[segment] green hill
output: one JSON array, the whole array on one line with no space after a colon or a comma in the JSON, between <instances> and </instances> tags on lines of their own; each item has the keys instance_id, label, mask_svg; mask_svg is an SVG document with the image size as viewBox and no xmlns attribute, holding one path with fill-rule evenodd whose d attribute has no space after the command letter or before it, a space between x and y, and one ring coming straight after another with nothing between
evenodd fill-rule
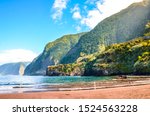
<instances>
[{"instance_id":1,"label":"green hill","mask_svg":"<svg viewBox=\"0 0 150 116\"><path fill-rule=\"evenodd\" d=\"M145 30L145 26L150 19L150 0L144 0L143 2L137 3L132 4L132 5L116 14L109 17L100 22L94 29L87 33L83 33L71 35L67 35L60 38L53 42L48 43L45 48L41 55L40 55L26 68L25 73L27 75L42 75L46 74L46 70L45 69L49 66L48 70L47 70L47 75L74 75L91 75L93 70L95 74L94 65L97 71L97 65L96 63L98 59L106 63L107 64L103 66L107 69L112 68L117 70L119 69L117 64L111 64L111 60L115 60L110 58L110 64L108 58L108 63L102 58L101 60L96 56L99 55L100 59L103 54L105 57L104 50L106 53L108 49L113 51L110 57L117 58L122 61L122 57L126 58L125 61L129 58L124 56L128 54L128 47L131 48L139 44L135 42L135 44L131 40L138 37L143 36L145 31L149 32L149 28ZM142 61L135 59L140 56L143 59L147 59L147 49L150 49L142 46L143 51L138 54L132 50L132 56L128 56L134 59L138 63L134 64L136 68L135 71L138 70L138 65L142 64ZM101 67L101 69L109 75L122 73L130 73L129 70L134 68L133 67L125 66L126 68L121 67L123 71L117 72L113 70L112 72L108 70L104 71ZM147 40L143 37L134 41L139 41L143 45L142 41L149 42L149 40ZM117 51L118 49L126 54L121 53L115 55L117 56L113 56ZM128 46L122 42L126 42L130 41ZM130 58L126 64L130 63L135 63L134 61L130 62ZM149 33L146 33L146 35L149 39ZM101 61L97 64L101 65ZM124 66L125 64L118 64ZM129 44L131 42L133 46ZM121 47L123 45L125 49ZM120 61L114 61L118 63ZM128 69L126 72L124 69ZM109 63L109 68L107 66ZM98 75L100 75L98 70ZM119 46L119 48L116 47Z\"/></svg>"},{"instance_id":2,"label":"green hill","mask_svg":"<svg viewBox=\"0 0 150 116\"><path fill-rule=\"evenodd\" d=\"M130 41L118 44L114 44L110 46L106 47L105 51L104 51L101 53L98 52L90 55L79 58L78 59L75 63L69 64L62 64L55 66L49 66L47 70L47 75L72 75L83 75L87 76L94 75L92 76L111 75L130 74L150 74L150 38L148 39L144 39L144 37L139 37L141 38L137 38Z\"/></svg>"},{"instance_id":3,"label":"green hill","mask_svg":"<svg viewBox=\"0 0 150 116\"><path fill-rule=\"evenodd\" d=\"M69 64L62 64L55 66L49 66L47 69L47 75L73 75L83 75L87 76L94 75L92 76L111 75L119 75L126 74L124 75L131 74L141 74L145 75L150 74L150 23L149 21L146 25L146 27L145 32L143 37L141 37L125 42L118 44L113 44L109 46L105 47L105 49L103 49L103 51L88 55L84 56L78 58L75 63Z\"/></svg>"},{"instance_id":4,"label":"green hill","mask_svg":"<svg viewBox=\"0 0 150 116\"><path fill-rule=\"evenodd\" d=\"M55 65L60 63L60 61L67 53L71 48L75 46L75 45L78 41L81 35L85 34L84 33L80 33L78 34L74 34L66 35L58 39L53 42L48 43L45 47L43 52L36 58L30 63L32 64L29 64L25 70L25 75L40 75L40 74L44 75L46 72L46 70L47 66L51 65Z\"/></svg>"},{"instance_id":5,"label":"green hill","mask_svg":"<svg viewBox=\"0 0 150 116\"><path fill-rule=\"evenodd\" d=\"M131 40L132 39L143 35L144 31L145 24L150 20L150 0L146 0L140 3L135 3L118 13L105 19L98 24L95 28L81 37L79 41L66 55L61 61L62 64L72 63L73 62L82 55L86 55L94 53L98 51L102 51L102 49L100 49L104 46L105 47L115 43L119 43Z\"/></svg>"},{"instance_id":6,"label":"green hill","mask_svg":"<svg viewBox=\"0 0 150 116\"><path fill-rule=\"evenodd\" d=\"M145 39L141 37L142 38L138 38L131 41L119 44L115 44L106 48L106 50L101 54L97 54L95 60L92 61L87 63L85 67L85 75L109 75L128 74L150 74L150 40L145 40Z\"/></svg>"}]
</instances>

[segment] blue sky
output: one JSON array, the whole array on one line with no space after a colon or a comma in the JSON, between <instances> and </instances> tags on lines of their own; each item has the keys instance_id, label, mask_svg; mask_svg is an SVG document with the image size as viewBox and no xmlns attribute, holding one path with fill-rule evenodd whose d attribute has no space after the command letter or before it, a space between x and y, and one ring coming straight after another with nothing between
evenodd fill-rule
<instances>
[{"instance_id":1,"label":"blue sky","mask_svg":"<svg viewBox=\"0 0 150 116\"><path fill-rule=\"evenodd\" d=\"M119 0L0 0L0 64L8 62L26 61L30 61L40 53L43 51L44 47L48 42L53 41L58 38L64 35L86 31L88 31L95 27L95 25L105 18L125 8L134 2L138 2L142 0L123 0L125 1ZM25 53L25 55L20 56L21 53Z\"/></svg>"}]
</instances>

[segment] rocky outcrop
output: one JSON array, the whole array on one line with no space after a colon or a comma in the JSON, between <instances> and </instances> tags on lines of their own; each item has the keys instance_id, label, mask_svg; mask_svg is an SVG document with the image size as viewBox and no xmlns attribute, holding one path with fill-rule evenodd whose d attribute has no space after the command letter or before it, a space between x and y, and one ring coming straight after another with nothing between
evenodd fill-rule
<instances>
[{"instance_id":1,"label":"rocky outcrop","mask_svg":"<svg viewBox=\"0 0 150 116\"><path fill-rule=\"evenodd\" d=\"M80 76L84 75L84 63L80 63L82 64L64 64L66 65L61 64L56 66L48 66L46 73L46 75L51 76Z\"/></svg>"}]
</instances>

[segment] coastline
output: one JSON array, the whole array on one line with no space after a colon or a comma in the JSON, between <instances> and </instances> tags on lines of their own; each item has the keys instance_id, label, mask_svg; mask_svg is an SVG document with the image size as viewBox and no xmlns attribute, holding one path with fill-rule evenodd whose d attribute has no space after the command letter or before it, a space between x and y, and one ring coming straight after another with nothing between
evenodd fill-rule
<instances>
[{"instance_id":1,"label":"coastline","mask_svg":"<svg viewBox=\"0 0 150 116\"><path fill-rule=\"evenodd\" d=\"M78 83L62 85L58 85L52 88L55 89L51 91L52 87L50 86L48 86L46 87L47 91L39 91L33 92L35 91L30 92L16 93L8 93L0 94L0 99L150 99L150 78L143 78L127 76L129 77L126 79L116 79L109 81L100 81L85 83Z\"/></svg>"},{"instance_id":2,"label":"coastline","mask_svg":"<svg viewBox=\"0 0 150 116\"><path fill-rule=\"evenodd\" d=\"M90 90L68 91L58 91L44 92L40 92L22 93L4 94L0 94L0 99L150 99L150 84L146 85L132 86L125 87L109 88L102 89Z\"/></svg>"}]
</instances>

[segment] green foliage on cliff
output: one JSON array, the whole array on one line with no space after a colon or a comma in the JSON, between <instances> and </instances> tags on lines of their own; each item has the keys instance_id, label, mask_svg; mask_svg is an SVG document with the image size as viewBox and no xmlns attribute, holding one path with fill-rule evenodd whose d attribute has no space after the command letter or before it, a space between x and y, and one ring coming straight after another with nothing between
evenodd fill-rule
<instances>
[{"instance_id":1,"label":"green foliage on cliff","mask_svg":"<svg viewBox=\"0 0 150 116\"><path fill-rule=\"evenodd\" d=\"M73 63L71 64L61 64L54 66L48 66L47 70L46 75L53 76L61 76L59 75L64 76L68 76L75 75L73 76L79 75L83 75L84 73L84 68L85 64L83 63Z\"/></svg>"},{"instance_id":2,"label":"green foliage on cliff","mask_svg":"<svg viewBox=\"0 0 150 116\"><path fill-rule=\"evenodd\" d=\"M55 66L49 66L47 71L47 75L72 75L84 75L88 76L91 75L96 76L107 75L111 75L130 74L150 74L150 39L144 39L144 37L140 37L130 41L118 44L114 44L105 48L105 51L101 52L97 52L93 54L89 55L84 55L83 53L81 58L80 56L75 63L71 64L62 64Z\"/></svg>"},{"instance_id":3,"label":"green foliage on cliff","mask_svg":"<svg viewBox=\"0 0 150 116\"><path fill-rule=\"evenodd\" d=\"M145 37L140 37L129 41L118 44L113 44L109 46L105 47L104 47L103 51L97 52L96 52L93 54L87 55L81 52L80 55L80 56L76 61L75 63L71 64L63 64L55 66L49 66L47 71L47 75L57 75L55 74L62 75L87 75L87 76L91 75L95 76L106 75L110 75L129 74L150 74L150 37L148 36L143 36ZM150 33L149 26L149 21L146 25L145 32L146 33L142 35L146 35L148 33Z\"/></svg>"},{"instance_id":4,"label":"green foliage on cliff","mask_svg":"<svg viewBox=\"0 0 150 116\"><path fill-rule=\"evenodd\" d=\"M132 39L143 35L144 31L145 24L146 24L149 19L150 21L150 1L148 0L146 0L142 3L135 3L118 13L105 19L101 22L92 30L81 37L79 41L66 55L61 61L61 63L65 64L66 63L71 63L75 61L76 61L76 59L80 57L80 53L89 54L91 54L100 51L101 45L102 45L105 47L115 43L119 43L131 40Z\"/></svg>"},{"instance_id":5,"label":"green foliage on cliff","mask_svg":"<svg viewBox=\"0 0 150 116\"><path fill-rule=\"evenodd\" d=\"M48 43L45 48L44 51L44 56L46 57L50 55L51 55L52 58L55 59L56 63L54 64L58 64L60 60L66 53L67 52L73 47L74 47L74 46L78 41L81 35L85 34L83 33L79 33L81 34L67 35L66 35L60 38L53 42Z\"/></svg>"},{"instance_id":6,"label":"green foliage on cliff","mask_svg":"<svg viewBox=\"0 0 150 116\"><path fill-rule=\"evenodd\" d=\"M134 65L135 69L135 72L138 74L150 74L150 52L145 52L140 56L139 55L138 59Z\"/></svg>"},{"instance_id":7,"label":"green foliage on cliff","mask_svg":"<svg viewBox=\"0 0 150 116\"><path fill-rule=\"evenodd\" d=\"M45 47L43 53L41 54L35 59L34 60L25 70L25 74L28 75L44 74L46 73L45 69L46 71L47 66L51 65L55 65L60 63L60 61L67 53L71 48L75 46L75 45L78 41L80 37L84 34L86 33L80 33L78 34L74 34L66 35L58 39L53 42L49 42Z\"/></svg>"},{"instance_id":8,"label":"green foliage on cliff","mask_svg":"<svg viewBox=\"0 0 150 116\"><path fill-rule=\"evenodd\" d=\"M77 74L78 70L82 76L84 71L84 75L106 75L121 74L125 74L138 73L139 68L137 67L142 64L143 67L149 66L149 62L146 66L144 66L145 63L139 60L140 57L144 58L144 53L150 51L149 41L150 35L150 24L146 22L150 21L150 0L145 0L140 3L135 3L118 13L105 19L98 24L94 29L87 33L83 33L72 35L67 35L60 38L53 42L48 43L45 48L42 54L40 55L26 68L25 73L30 75L35 74L46 74L45 68L49 76L51 72L58 74L69 75ZM149 71L149 67L148 69L145 73ZM145 37L139 37L143 35ZM146 24L146 29L144 28ZM57 66L50 66L55 65ZM49 68L46 67L49 66Z\"/></svg>"},{"instance_id":9,"label":"green foliage on cliff","mask_svg":"<svg viewBox=\"0 0 150 116\"><path fill-rule=\"evenodd\" d=\"M85 69L85 75L108 75L127 74L149 74L150 72L150 53L149 55L150 47L150 40L145 40L143 37L135 39L134 40L119 44L115 44L107 47L106 49L103 53L99 54L97 54L95 60L92 61L87 63Z\"/></svg>"}]
</instances>

